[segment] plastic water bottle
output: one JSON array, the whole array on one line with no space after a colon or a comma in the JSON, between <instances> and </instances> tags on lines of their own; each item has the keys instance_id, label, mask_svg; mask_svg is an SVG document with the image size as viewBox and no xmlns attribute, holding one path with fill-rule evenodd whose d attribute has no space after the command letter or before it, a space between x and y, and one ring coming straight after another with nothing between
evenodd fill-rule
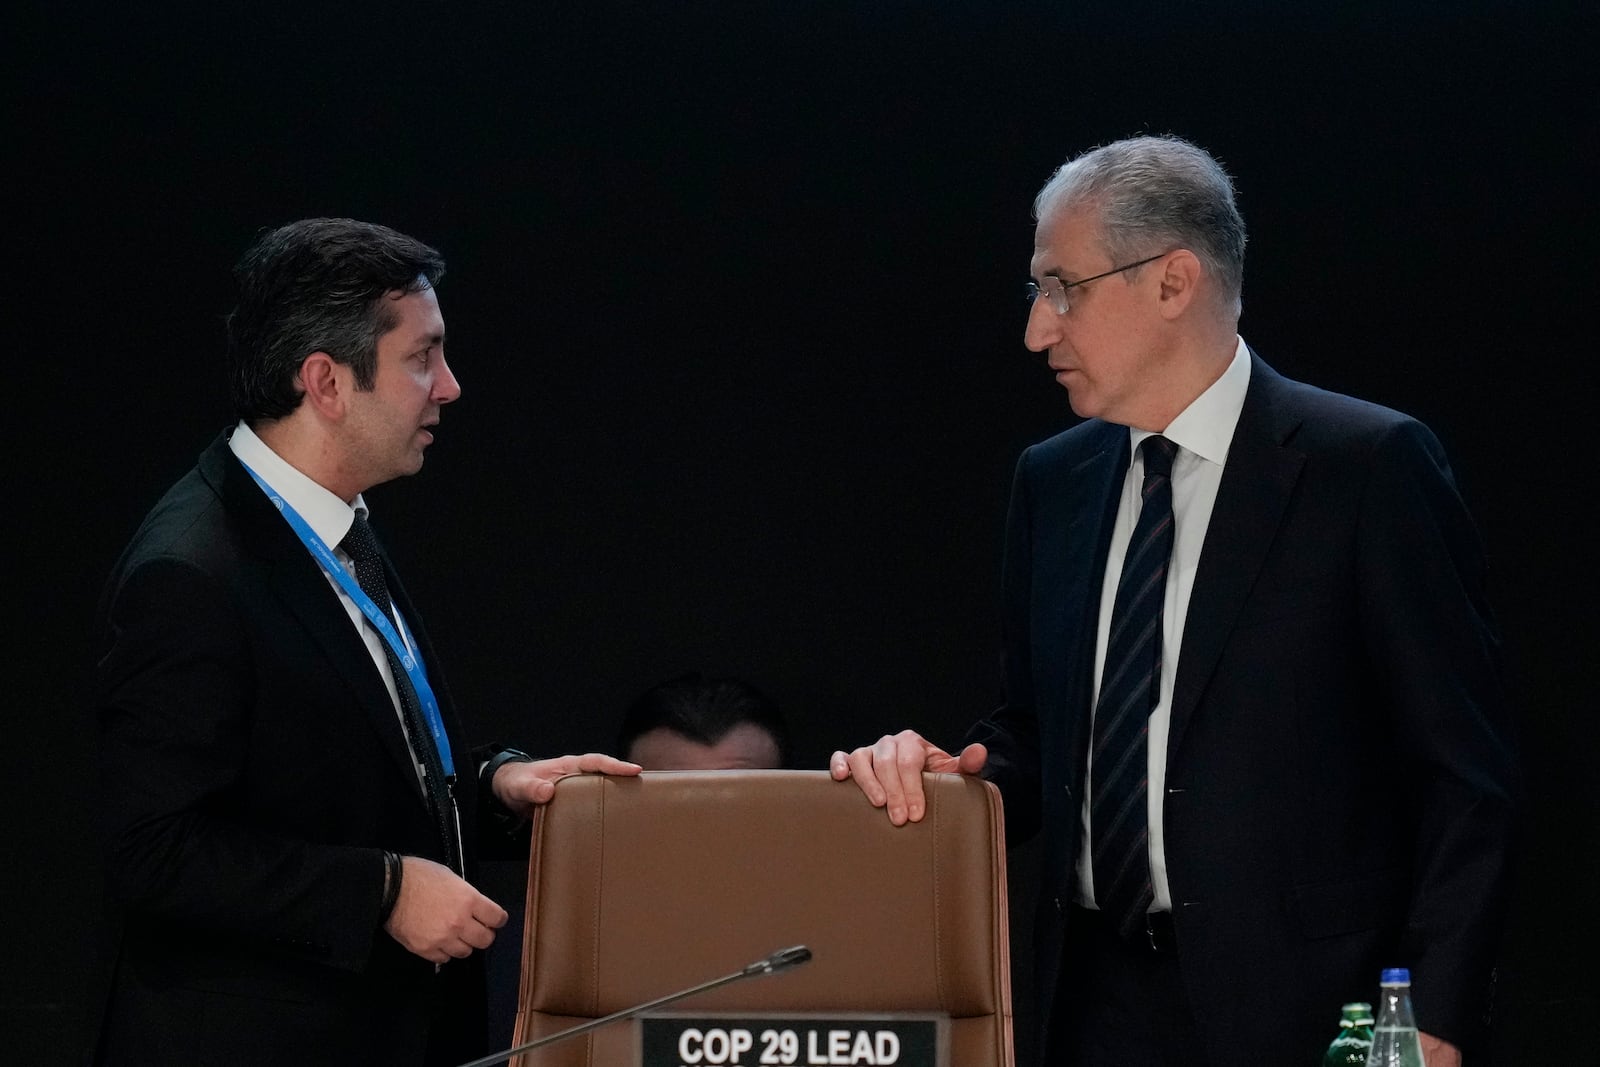
<instances>
[{"instance_id":1,"label":"plastic water bottle","mask_svg":"<svg viewBox=\"0 0 1600 1067\"><path fill-rule=\"evenodd\" d=\"M1372 1047L1366 1060L1367 1067L1425 1067L1411 1002L1409 969L1393 968L1383 970L1381 978L1381 997Z\"/></svg>"},{"instance_id":2,"label":"plastic water bottle","mask_svg":"<svg viewBox=\"0 0 1600 1067\"><path fill-rule=\"evenodd\" d=\"M1363 1001L1343 1005L1340 1023L1341 1031L1328 1048L1322 1061L1323 1067L1365 1067L1373 1041L1373 1014L1371 1005Z\"/></svg>"}]
</instances>

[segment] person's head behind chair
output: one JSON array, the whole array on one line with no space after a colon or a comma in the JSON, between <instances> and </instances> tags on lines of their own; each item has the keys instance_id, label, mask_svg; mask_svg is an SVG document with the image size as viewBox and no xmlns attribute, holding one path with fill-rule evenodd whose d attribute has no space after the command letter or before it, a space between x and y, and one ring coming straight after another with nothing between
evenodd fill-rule
<instances>
[{"instance_id":1,"label":"person's head behind chair","mask_svg":"<svg viewBox=\"0 0 1600 1067\"><path fill-rule=\"evenodd\" d=\"M705 678L695 672L662 682L636 699L627 711L618 737L617 752L648 770L731 769L767 769L788 766L788 729L774 702L754 687L736 679Z\"/></svg>"}]
</instances>

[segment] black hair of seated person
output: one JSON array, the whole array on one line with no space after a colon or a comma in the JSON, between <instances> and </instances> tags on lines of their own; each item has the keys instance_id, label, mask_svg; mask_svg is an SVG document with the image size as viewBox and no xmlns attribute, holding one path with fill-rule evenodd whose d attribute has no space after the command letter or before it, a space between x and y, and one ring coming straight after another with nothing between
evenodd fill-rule
<instances>
[{"instance_id":1,"label":"black hair of seated person","mask_svg":"<svg viewBox=\"0 0 1600 1067\"><path fill-rule=\"evenodd\" d=\"M615 751L625 759L636 739L656 729L665 729L702 745L714 746L738 726L748 723L765 731L776 745L779 767L788 767L791 755L788 727L775 702L753 685L735 678L708 678L697 672L690 672L659 683L635 699L625 713Z\"/></svg>"}]
</instances>

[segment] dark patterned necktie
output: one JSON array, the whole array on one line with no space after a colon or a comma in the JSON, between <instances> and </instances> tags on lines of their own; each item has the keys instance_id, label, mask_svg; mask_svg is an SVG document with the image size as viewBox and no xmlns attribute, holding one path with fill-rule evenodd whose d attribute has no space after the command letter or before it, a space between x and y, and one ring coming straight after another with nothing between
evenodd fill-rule
<instances>
[{"instance_id":1,"label":"dark patterned necktie","mask_svg":"<svg viewBox=\"0 0 1600 1067\"><path fill-rule=\"evenodd\" d=\"M462 873L454 813L439 752L424 722L418 697L404 667L387 641L379 637L392 672L411 749L423 769L424 787L430 811L435 821L447 864L458 873ZM393 621L392 604L376 539L364 515L358 511L351 528L339 546L351 557L360 589Z\"/></svg>"},{"instance_id":2,"label":"dark patterned necktie","mask_svg":"<svg viewBox=\"0 0 1600 1067\"><path fill-rule=\"evenodd\" d=\"M1125 937L1136 937L1147 929L1145 915L1153 899L1148 853L1147 787L1148 781L1148 721L1159 700L1162 657L1162 621L1167 575L1174 537L1170 474L1176 446L1162 436L1151 436L1142 443L1144 470L1141 508L1123 564L1113 608L1099 696L1093 719L1090 820L1093 881L1096 904Z\"/></svg>"}]
</instances>

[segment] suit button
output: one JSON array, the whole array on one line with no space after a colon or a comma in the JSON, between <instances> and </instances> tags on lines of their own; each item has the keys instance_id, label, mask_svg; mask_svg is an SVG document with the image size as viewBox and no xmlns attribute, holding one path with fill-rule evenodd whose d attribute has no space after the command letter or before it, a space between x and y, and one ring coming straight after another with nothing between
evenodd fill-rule
<instances>
[{"instance_id":1,"label":"suit button","mask_svg":"<svg viewBox=\"0 0 1600 1067\"><path fill-rule=\"evenodd\" d=\"M1058 915L1062 914L1063 910L1060 897L1055 897L1052 901L1055 909Z\"/></svg>"}]
</instances>

